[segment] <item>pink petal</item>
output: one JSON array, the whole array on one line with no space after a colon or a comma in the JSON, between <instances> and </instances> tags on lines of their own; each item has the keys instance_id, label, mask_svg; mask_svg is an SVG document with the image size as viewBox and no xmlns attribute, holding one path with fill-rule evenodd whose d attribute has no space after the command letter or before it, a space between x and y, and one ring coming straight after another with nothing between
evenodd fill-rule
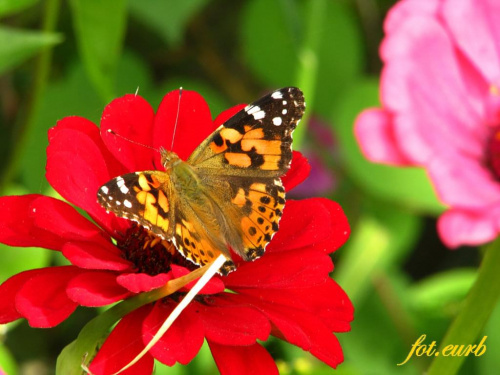
<instances>
[{"instance_id":1,"label":"pink petal","mask_svg":"<svg viewBox=\"0 0 500 375\"><path fill-rule=\"evenodd\" d=\"M437 20L420 17L414 17L408 19L400 28L397 33L390 34L385 40L382 49L383 58L386 63L382 78L382 95L384 104L388 110L396 112L393 119L395 125L394 133L400 148L406 157L416 164L426 164L437 154L453 157L459 152L476 157L482 157L486 136L480 123L484 112L484 93L485 82L478 77L463 78L462 66L456 56L454 43Z\"/></svg>"},{"instance_id":2,"label":"pink petal","mask_svg":"<svg viewBox=\"0 0 500 375\"><path fill-rule=\"evenodd\" d=\"M118 163L103 143L99 133L99 129L91 122L79 117L67 117L62 120L53 128L49 132L49 145L47 149L47 159L46 176L49 182L65 199L87 211L98 224L112 233L120 230L124 231L130 225L122 219L118 219L113 215L107 215L104 209L98 204L96 196L99 187L113 177L126 172L125 168ZM71 163L66 162L71 159Z\"/></svg>"},{"instance_id":3,"label":"pink petal","mask_svg":"<svg viewBox=\"0 0 500 375\"><path fill-rule=\"evenodd\" d=\"M385 34L390 34L394 33L411 17L429 17L431 18L436 16L442 4L442 0L428 0L424 1L420 0L406 0L397 2L389 11L384 22L384 28Z\"/></svg>"},{"instance_id":4,"label":"pink petal","mask_svg":"<svg viewBox=\"0 0 500 375\"><path fill-rule=\"evenodd\" d=\"M156 359L165 364L171 366L178 362L182 364L187 364L194 358L202 346L204 338L203 331L203 326L194 309L192 304L186 308L169 329L162 337L158 343L154 345L150 352ZM172 311L174 307L173 303L166 304L161 302L155 304L151 312L144 321L143 329L144 341L145 343L149 342Z\"/></svg>"},{"instance_id":5,"label":"pink petal","mask_svg":"<svg viewBox=\"0 0 500 375\"><path fill-rule=\"evenodd\" d=\"M208 341L211 351L221 375L252 375L256 374L263 375L279 375L278 370L271 355L258 343L248 346L226 346L218 344L214 342Z\"/></svg>"},{"instance_id":6,"label":"pink petal","mask_svg":"<svg viewBox=\"0 0 500 375\"><path fill-rule=\"evenodd\" d=\"M154 113L153 108L141 96L129 94L116 99L106 106L102 116L100 129L102 138L107 147L120 161L126 168L128 172L155 169L153 165L153 158L157 155L153 150L134 143L135 142L152 147L153 143L153 135ZM109 129L113 130L117 135L108 132ZM120 136L128 138L131 142L119 137Z\"/></svg>"},{"instance_id":7,"label":"pink petal","mask_svg":"<svg viewBox=\"0 0 500 375\"><path fill-rule=\"evenodd\" d=\"M500 86L500 3L496 0L472 0L452 1L446 0L443 5L443 10L444 20L449 28L456 42L462 51L473 63L477 70L483 74L486 80L498 87ZM464 19L467 23L467 27L464 27Z\"/></svg>"},{"instance_id":8,"label":"pink petal","mask_svg":"<svg viewBox=\"0 0 500 375\"><path fill-rule=\"evenodd\" d=\"M203 323L206 340L222 345L245 346L254 344L257 340L267 340L270 333L271 327L267 318L259 311L238 301L234 301L231 294L225 293L214 297L210 300L210 304L206 304L196 303L196 311Z\"/></svg>"},{"instance_id":9,"label":"pink petal","mask_svg":"<svg viewBox=\"0 0 500 375\"><path fill-rule=\"evenodd\" d=\"M167 94L163 99L158 109L154 122L153 145L156 149L163 147L170 151L171 147L175 124L178 123L175 130L173 151L177 153L181 159L186 160L198 145L210 134L215 130L209 107L201 95L193 91L183 90L179 103L179 91L175 90ZM156 164L160 161L157 157Z\"/></svg>"},{"instance_id":10,"label":"pink petal","mask_svg":"<svg viewBox=\"0 0 500 375\"><path fill-rule=\"evenodd\" d=\"M76 241L65 243L62 250L63 255L73 264L81 268L88 269L100 269L120 271L128 270L132 268L133 264L121 257L117 248L110 243L104 244L97 244L92 242Z\"/></svg>"},{"instance_id":11,"label":"pink petal","mask_svg":"<svg viewBox=\"0 0 500 375\"><path fill-rule=\"evenodd\" d=\"M68 284L66 290L69 298L80 305L92 307L108 305L124 299L131 295L129 291L118 285L116 281L116 274L109 272L95 271L93 272L86 272L79 275L72 279Z\"/></svg>"},{"instance_id":12,"label":"pink petal","mask_svg":"<svg viewBox=\"0 0 500 375\"><path fill-rule=\"evenodd\" d=\"M89 368L92 374L97 375L106 375L113 374L122 368L135 358L144 348L142 337L142 323L151 310L151 305L147 305L125 316L116 326L108 337L92 362ZM124 375L152 375L154 366L154 358L147 352L137 363L127 370L121 373Z\"/></svg>"},{"instance_id":13,"label":"pink petal","mask_svg":"<svg viewBox=\"0 0 500 375\"><path fill-rule=\"evenodd\" d=\"M404 165L410 162L399 149L394 133L394 125L392 121L392 117L389 112L381 109L370 109L364 111L357 117L354 130L358 142L363 153L370 161L384 163L399 165Z\"/></svg>"},{"instance_id":14,"label":"pink petal","mask_svg":"<svg viewBox=\"0 0 500 375\"><path fill-rule=\"evenodd\" d=\"M133 293L147 292L160 287L164 286L168 281L172 279L171 273L163 273L153 276L143 273L131 273L127 274L123 274L118 276L116 280L118 284L125 288Z\"/></svg>"},{"instance_id":15,"label":"pink petal","mask_svg":"<svg viewBox=\"0 0 500 375\"><path fill-rule=\"evenodd\" d=\"M66 291L66 287L69 281L80 273L78 268L71 266L63 266L61 267L53 267L42 269L25 282L16 295L15 300L16 307L20 314L27 319L30 326L41 328L49 328L57 325L66 319L76 308L77 304L68 298Z\"/></svg>"},{"instance_id":16,"label":"pink petal","mask_svg":"<svg viewBox=\"0 0 500 375\"><path fill-rule=\"evenodd\" d=\"M463 208L483 208L496 203L500 200L500 184L494 178L491 173L483 164L476 160L461 155L451 159L437 157L431 161L428 167L429 173L439 196L444 203Z\"/></svg>"},{"instance_id":17,"label":"pink petal","mask_svg":"<svg viewBox=\"0 0 500 375\"><path fill-rule=\"evenodd\" d=\"M438 223L438 231L441 238L448 247L453 248L463 245L477 246L485 243L491 241L496 238L500 229L500 222L498 219L500 212L500 207L488 207L480 211L470 211L458 209L450 209L440 216Z\"/></svg>"}]
</instances>

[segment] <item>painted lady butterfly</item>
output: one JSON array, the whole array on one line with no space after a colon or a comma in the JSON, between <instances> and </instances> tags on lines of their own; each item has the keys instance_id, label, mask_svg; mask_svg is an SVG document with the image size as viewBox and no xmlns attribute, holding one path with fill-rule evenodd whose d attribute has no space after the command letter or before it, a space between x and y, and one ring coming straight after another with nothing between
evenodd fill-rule
<instances>
[{"instance_id":1,"label":"painted lady butterfly","mask_svg":"<svg viewBox=\"0 0 500 375\"><path fill-rule=\"evenodd\" d=\"M305 107L303 93L297 88L292 87L278 90L245 107L217 129L196 148L187 161L181 160L174 152L161 149L161 159L165 170L142 171L118 176L99 188L97 195L99 203L107 210L117 215L137 222L161 238L172 242L185 257L197 265L203 265L213 261L222 253L227 260L219 272L226 274L235 269L229 248L246 260L253 260L261 256L278 228L285 202L285 192L280 178L289 170L292 157L292 132L302 117Z\"/></svg>"}]
</instances>

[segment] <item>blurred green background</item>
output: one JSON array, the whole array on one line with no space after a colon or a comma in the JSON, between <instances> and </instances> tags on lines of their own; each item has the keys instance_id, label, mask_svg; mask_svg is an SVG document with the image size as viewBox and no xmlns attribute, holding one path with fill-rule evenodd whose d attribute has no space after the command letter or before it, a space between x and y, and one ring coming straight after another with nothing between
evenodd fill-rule
<instances>
[{"instance_id":1,"label":"blurred green background","mask_svg":"<svg viewBox=\"0 0 500 375\"><path fill-rule=\"evenodd\" d=\"M336 268L332 276L348 293L355 307L355 317L351 332L338 335L344 350L345 362L336 370L336 374L420 374L429 366L430 357L414 357L403 366L395 365L405 360L411 346L422 333L439 343L475 278L481 254L476 249L466 248L450 251L437 238L435 218L444 208L437 200L424 172L417 169L404 169L371 164L362 157L353 135L354 118L363 108L379 105L378 82L381 66L377 49L383 35L383 20L394 0L79 0L0 0L0 195L35 193L54 194L44 177L48 129L64 116L79 115L98 123L104 106L115 97L137 91L156 107L165 93L179 87L200 92L208 101L214 117L221 111L236 104L253 101L266 92L285 86L298 86L304 91L307 103L306 126L299 127L295 146L311 160L312 177L293 193L295 197L326 196L341 203L350 221L353 233L347 244L333 255ZM53 329L32 329L23 321L0 327L0 366L9 374L52 374L58 354L97 312L91 309L80 308L67 321ZM275 359L282 374L329 374L335 371L300 349L272 338L265 345ZM53 252L41 249L10 248L0 244L0 282L21 271L66 262ZM485 330L487 349L485 356L467 358L460 374L491 374L491 370L500 368L500 322L498 307ZM204 348L190 365L170 368L158 364L156 374L216 374L217 370L208 348Z\"/></svg>"}]
</instances>

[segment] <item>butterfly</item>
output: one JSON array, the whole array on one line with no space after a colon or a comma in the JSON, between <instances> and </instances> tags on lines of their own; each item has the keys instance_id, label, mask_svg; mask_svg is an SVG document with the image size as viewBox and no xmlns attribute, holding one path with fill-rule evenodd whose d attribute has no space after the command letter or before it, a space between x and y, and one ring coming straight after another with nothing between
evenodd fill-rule
<instances>
[{"instance_id":1,"label":"butterfly","mask_svg":"<svg viewBox=\"0 0 500 375\"><path fill-rule=\"evenodd\" d=\"M165 170L139 171L118 176L100 187L97 194L98 201L107 211L136 222L164 240L170 241L182 255L197 265L204 265L213 261L222 253L227 260L218 272L225 275L237 268L231 257L230 248L245 261L254 260L263 255L265 248L279 228L279 223L285 203L285 191L280 178L290 169L292 157L292 133L301 119L305 109L304 97L299 88L289 87L275 91L248 105L226 121L211 134L197 147L186 161L181 160L176 153L160 148L161 162Z\"/></svg>"}]
</instances>

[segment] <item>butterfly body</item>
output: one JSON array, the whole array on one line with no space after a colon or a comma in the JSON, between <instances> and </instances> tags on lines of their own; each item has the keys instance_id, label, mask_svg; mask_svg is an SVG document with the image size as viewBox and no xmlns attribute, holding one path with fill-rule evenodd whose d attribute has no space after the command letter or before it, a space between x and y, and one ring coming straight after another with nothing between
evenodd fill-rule
<instances>
[{"instance_id":1,"label":"butterfly body","mask_svg":"<svg viewBox=\"0 0 500 375\"><path fill-rule=\"evenodd\" d=\"M217 129L198 146L187 161L183 161L172 151L161 150L162 164L166 171L153 170L131 173L116 177L101 187L98 192L98 201L107 210L117 215L137 222L165 240L170 240L186 258L199 265L203 265L214 260L221 253L228 259L221 272L226 273L236 268L231 259L230 248L245 260L253 260L261 256L272 237L277 232L285 201L285 193L280 179L289 168L292 156L292 132L302 116L305 106L301 91L296 88L285 88L266 96L237 113Z\"/></svg>"}]
</instances>

